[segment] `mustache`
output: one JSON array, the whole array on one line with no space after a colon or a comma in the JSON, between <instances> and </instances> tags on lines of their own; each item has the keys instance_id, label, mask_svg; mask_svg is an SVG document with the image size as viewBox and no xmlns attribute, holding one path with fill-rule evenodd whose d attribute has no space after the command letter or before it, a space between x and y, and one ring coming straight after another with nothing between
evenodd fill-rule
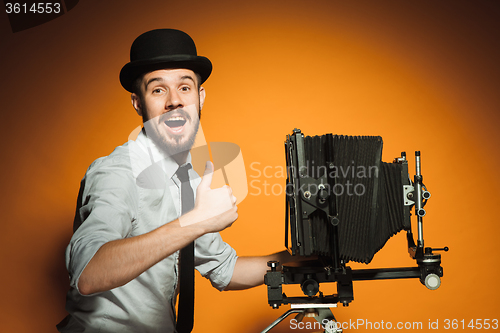
<instances>
[{"instance_id":1,"label":"mustache","mask_svg":"<svg viewBox=\"0 0 500 333\"><path fill-rule=\"evenodd\" d=\"M188 112L183 109L184 108L180 108L172 111L167 112L159 116L159 120L160 122L164 122L171 118L175 116L175 117L180 116L184 118L188 121L192 121L191 117Z\"/></svg>"}]
</instances>

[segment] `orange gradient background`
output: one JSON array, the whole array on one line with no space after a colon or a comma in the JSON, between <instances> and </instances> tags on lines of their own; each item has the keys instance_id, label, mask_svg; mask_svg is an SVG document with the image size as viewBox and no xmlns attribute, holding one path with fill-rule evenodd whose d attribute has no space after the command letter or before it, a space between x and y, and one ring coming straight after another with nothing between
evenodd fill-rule
<instances>
[{"instance_id":1,"label":"orange gradient background","mask_svg":"<svg viewBox=\"0 0 500 333\"><path fill-rule=\"evenodd\" d=\"M64 263L64 250L71 236L76 198L81 178L91 162L126 141L131 131L141 123L130 103L130 96L119 84L118 73L127 60L132 40L146 30L165 27L186 30L196 41L199 54L210 57L215 71L205 85L207 97L201 121L207 141L233 142L240 145L249 181L256 180L239 207L239 220L221 235L241 255L264 255L284 249L284 195L269 194L272 185L285 183L275 172L284 167L283 141L295 126L307 134L381 135L384 140L383 160L387 162L407 150L413 172L414 150L421 150L424 181L432 195L424 222L426 246L451 248L442 256L444 272L441 288L430 292L416 280L354 282L354 300L349 307L333 310L339 321L422 322L425 332L429 321L438 321L442 332L445 320L499 319L498 211L500 182L498 178L500 51L500 8L497 1L241 1L82 1L65 15L40 26L12 34L6 15L0 13L1 116L2 133L0 258L1 262L0 332L55 332L55 326L65 315L65 295L69 285ZM260 332L289 307L269 308L265 286L238 292L217 292L198 273L194 332ZM392 238L367 268L412 266L403 233ZM290 332L289 320L284 322L271 332ZM298 287L285 285L286 294L299 297ZM320 289L331 294L335 286L324 284ZM269 165L267 176L257 174ZM265 195L264 181L270 184Z\"/></svg>"}]
</instances>

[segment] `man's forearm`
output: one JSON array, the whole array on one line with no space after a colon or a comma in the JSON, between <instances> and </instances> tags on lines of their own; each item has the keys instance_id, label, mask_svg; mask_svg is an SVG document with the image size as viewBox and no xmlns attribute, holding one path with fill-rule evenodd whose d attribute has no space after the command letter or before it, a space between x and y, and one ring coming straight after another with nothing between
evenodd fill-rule
<instances>
[{"instance_id":1,"label":"man's forearm","mask_svg":"<svg viewBox=\"0 0 500 333\"><path fill-rule=\"evenodd\" d=\"M185 246L206 232L201 224L185 227L181 227L177 219L157 229L145 234L129 238L112 241L105 244L99 249L83 271L78 282L78 288L80 292L85 295L91 294L108 290L121 286L132 280L157 263Z\"/></svg>"},{"instance_id":2,"label":"man's forearm","mask_svg":"<svg viewBox=\"0 0 500 333\"><path fill-rule=\"evenodd\" d=\"M224 290L239 290L251 288L260 285L264 283L264 276L268 269L267 262L273 260L278 261L282 264L292 260L292 256L286 251L282 251L268 256L242 257L238 257L230 283Z\"/></svg>"}]
</instances>

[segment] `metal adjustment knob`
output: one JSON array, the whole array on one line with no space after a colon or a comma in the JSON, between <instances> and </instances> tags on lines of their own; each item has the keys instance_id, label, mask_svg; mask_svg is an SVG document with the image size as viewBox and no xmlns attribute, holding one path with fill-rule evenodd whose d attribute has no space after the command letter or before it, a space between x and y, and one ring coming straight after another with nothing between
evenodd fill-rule
<instances>
[{"instance_id":1,"label":"metal adjustment knob","mask_svg":"<svg viewBox=\"0 0 500 333\"><path fill-rule=\"evenodd\" d=\"M442 248L433 248L427 247L425 248L425 252L423 253L428 254L432 254L434 250L435 251L442 251L447 252L449 251L449 247L446 246Z\"/></svg>"},{"instance_id":2,"label":"metal adjustment knob","mask_svg":"<svg viewBox=\"0 0 500 333\"><path fill-rule=\"evenodd\" d=\"M324 184L320 184L318 187L319 191L318 195L319 197L319 201L320 203L324 203L328 197L329 195L329 194Z\"/></svg>"},{"instance_id":3,"label":"metal adjustment knob","mask_svg":"<svg viewBox=\"0 0 500 333\"><path fill-rule=\"evenodd\" d=\"M433 290L434 290L438 289L441 283L440 278L439 276L433 273L430 274L425 277L425 285L428 289Z\"/></svg>"},{"instance_id":4,"label":"metal adjustment knob","mask_svg":"<svg viewBox=\"0 0 500 333\"><path fill-rule=\"evenodd\" d=\"M309 297L316 295L319 291L319 286L318 282L313 279L308 279L301 283L301 288L303 292L306 296L311 296Z\"/></svg>"},{"instance_id":5,"label":"metal adjustment knob","mask_svg":"<svg viewBox=\"0 0 500 333\"><path fill-rule=\"evenodd\" d=\"M268 261L267 264L268 267L270 267L272 272L275 272L279 264L279 261Z\"/></svg>"}]
</instances>

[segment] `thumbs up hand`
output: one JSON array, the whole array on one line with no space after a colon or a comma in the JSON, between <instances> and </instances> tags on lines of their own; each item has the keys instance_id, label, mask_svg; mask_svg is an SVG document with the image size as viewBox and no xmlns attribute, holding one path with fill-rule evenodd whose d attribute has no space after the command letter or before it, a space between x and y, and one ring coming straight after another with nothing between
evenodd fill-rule
<instances>
[{"instance_id":1,"label":"thumbs up hand","mask_svg":"<svg viewBox=\"0 0 500 333\"><path fill-rule=\"evenodd\" d=\"M207 228L207 232L217 232L231 226L238 216L237 212L236 199L233 195L230 187L226 185L215 189L211 189L211 185L214 169L212 162L207 162L203 177L198 187L194 210L180 217L180 223L182 227L198 223L202 223Z\"/></svg>"}]
</instances>

